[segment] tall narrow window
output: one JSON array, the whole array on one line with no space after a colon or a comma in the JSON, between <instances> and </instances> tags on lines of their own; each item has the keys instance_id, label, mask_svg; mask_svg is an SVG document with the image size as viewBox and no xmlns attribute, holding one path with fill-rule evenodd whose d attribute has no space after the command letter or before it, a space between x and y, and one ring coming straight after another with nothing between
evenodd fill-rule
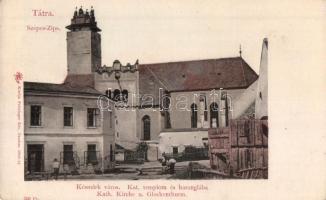
<instances>
[{"instance_id":1,"label":"tall narrow window","mask_svg":"<svg viewBox=\"0 0 326 200\"><path fill-rule=\"evenodd\" d=\"M207 103L205 94L201 94L200 97L200 101L201 105L203 104L200 109L203 110L204 114L204 121L207 121L208 119L208 118Z\"/></svg>"},{"instance_id":2,"label":"tall narrow window","mask_svg":"<svg viewBox=\"0 0 326 200\"><path fill-rule=\"evenodd\" d=\"M191 107L191 128L197 128L197 106L196 104L192 104Z\"/></svg>"},{"instance_id":3,"label":"tall narrow window","mask_svg":"<svg viewBox=\"0 0 326 200\"><path fill-rule=\"evenodd\" d=\"M31 116L30 125L33 126L41 126L41 106L39 105L32 105L31 108Z\"/></svg>"},{"instance_id":4,"label":"tall narrow window","mask_svg":"<svg viewBox=\"0 0 326 200\"><path fill-rule=\"evenodd\" d=\"M98 109L96 108L88 108L87 111L87 126L90 127L96 127L97 125L97 121Z\"/></svg>"},{"instance_id":5,"label":"tall narrow window","mask_svg":"<svg viewBox=\"0 0 326 200\"><path fill-rule=\"evenodd\" d=\"M123 90L122 93L122 99L121 100L126 103L128 102L128 91L127 90Z\"/></svg>"},{"instance_id":6,"label":"tall narrow window","mask_svg":"<svg viewBox=\"0 0 326 200\"><path fill-rule=\"evenodd\" d=\"M178 147L173 147L173 154L178 154Z\"/></svg>"},{"instance_id":7,"label":"tall narrow window","mask_svg":"<svg viewBox=\"0 0 326 200\"><path fill-rule=\"evenodd\" d=\"M64 126L72 126L73 124L73 108L71 107L64 107Z\"/></svg>"},{"instance_id":8,"label":"tall narrow window","mask_svg":"<svg viewBox=\"0 0 326 200\"><path fill-rule=\"evenodd\" d=\"M108 96L111 100L112 98L112 91L110 89L108 92Z\"/></svg>"},{"instance_id":9,"label":"tall narrow window","mask_svg":"<svg viewBox=\"0 0 326 200\"><path fill-rule=\"evenodd\" d=\"M110 144L110 161L113 162L115 158L112 144Z\"/></svg>"},{"instance_id":10,"label":"tall narrow window","mask_svg":"<svg viewBox=\"0 0 326 200\"><path fill-rule=\"evenodd\" d=\"M142 118L143 124L143 140L149 140L151 139L150 134L150 117L147 115L146 115Z\"/></svg>"},{"instance_id":11,"label":"tall narrow window","mask_svg":"<svg viewBox=\"0 0 326 200\"><path fill-rule=\"evenodd\" d=\"M229 113L231 106L232 108L231 103L231 99L229 95L228 95L226 91L222 93L221 99L223 104L225 112L225 126L228 126L229 124Z\"/></svg>"},{"instance_id":12,"label":"tall narrow window","mask_svg":"<svg viewBox=\"0 0 326 200\"><path fill-rule=\"evenodd\" d=\"M112 123L113 119L112 116L112 112L109 112L109 124L110 128L112 128L113 122Z\"/></svg>"},{"instance_id":13,"label":"tall narrow window","mask_svg":"<svg viewBox=\"0 0 326 200\"><path fill-rule=\"evenodd\" d=\"M112 93L110 89L109 89L105 91L106 96L110 99L112 98Z\"/></svg>"},{"instance_id":14,"label":"tall narrow window","mask_svg":"<svg viewBox=\"0 0 326 200\"><path fill-rule=\"evenodd\" d=\"M218 104L214 102L214 104L213 102L210 106L210 122L211 128L215 128L219 127L218 108L219 110L218 105Z\"/></svg>"},{"instance_id":15,"label":"tall narrow window","mask_svg":"<svg viewBox=\"0 0 326 200\"><path fill-rule=\"evenodd\" d=\"M165 128L167 129L171 128L170 114L169 111L165 111L165 119L164 117L165 123Z\"/></svg>"},{"instance_id":16,"label":"tall narrow window","mask_svg":"<svg viewBox=\"0 0 326 200\"><path fill-rule=\"evenodd\" d=\"M87 164L91 163L91 164L95 165L98 164L97 153L96 148L96 144L88 144L87 147Z\"/></svg>"}]
</instances>

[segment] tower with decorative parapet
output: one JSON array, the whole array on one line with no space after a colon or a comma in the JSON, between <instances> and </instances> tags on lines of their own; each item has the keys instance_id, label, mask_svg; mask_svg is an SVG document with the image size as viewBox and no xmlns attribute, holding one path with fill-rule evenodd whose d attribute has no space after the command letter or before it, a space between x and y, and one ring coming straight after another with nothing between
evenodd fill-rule
<instances>
[{"instance_id":1,"label":"tower with decorative parapet","mask_svg":"<svg viewBox=\"0 0 326 200\"><path fill-rule=\"evenodd\" d=\"M68 74L90 74L96 70L96 68L101 66L101 35L98 33L102 30L97 27L97 23L95 19L95 13L92 7L89 13L88 10L84 11L81 7L77 12L77 8L76 8L70 25L66 27L69 31L67 34L67 54Z\"/></svg>"}]
</instances>

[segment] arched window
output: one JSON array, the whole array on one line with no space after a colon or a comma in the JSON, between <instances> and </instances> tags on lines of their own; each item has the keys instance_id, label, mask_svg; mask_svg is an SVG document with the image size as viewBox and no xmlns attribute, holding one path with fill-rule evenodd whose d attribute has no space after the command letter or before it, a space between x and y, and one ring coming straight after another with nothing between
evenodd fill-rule
<instances>
[{"instance_id":1,"label":"arched window","mask_svg":"<svg viewBox=\"0 0 326 200\"><path fill-rule=\"evenodd\" d=\"M191 107L191 128L197 128L197 106L196 104L192 104Z\"/></svg>"},{"instance_id":2,"label":"arched window","mask_svg":"<svg viewBox=\"0 0 326 200\"><path fill-rule=\"evenodd\" d=\"M128 91L127 90L123 90L122 92L122 96L123 100L122 98L123 102L127 103L128 101Z\"/></svg>"},{"instance_id":3,"label":"arched window","mask_svg":"<svg viewBox=\"0 0 326 200\"><path fill-rule=\"evenodd\" d=\"M111 90L106 90L105 93L106 96L111 99L112 98L112 94Z\"/></svg>"},{"instance_id":4,"label":"arched window","mask_svg":"<svg viewBox=\"0 0 326 200\"><path fill-rule=\"evenodd\" d=\"M120 100L120 90L116 89L115 89L113 93L113 100L118 101Z\"/></svg>"},{"instance_id":5,"label":"arched window","mask_svg":"<svg viewBox=\"0 0 326 200\"><path fill-rule=\"evenodd\" d=\"M201 94L200 97L200 102L201 106L200 104L200 109L203 109L204 113L204 121L207 121L208 119L208 114L207 103L205 94ZM203 107L202 105L203 103Z\"/></svg>"},{"instance_id":6,"label":"arched window","mask_svg":"<svg viewBox=\"0 0 326 200\"><path fill-rule=\"evenodd\" d=\"M147 115L146 115L142 118L143 128L143 140L149 140L151 139L150 134L150 117Z\"/></svg>"},{"instance_id":7,"label":"arched window","mask_svg":"<svg viewBox=\"0 0 326 200\"><path fill-rule=\"evenodd\" d=\"M164 117L165 123L165 128L167 129L171 128L170 113L167 111L165 111L165 119Z\"/></svg>"},{"instance_id":8,"label":"arched window","mask_svg":"<svg viewBox=\"0 0 326 200\"><path fill-rule=\"evenodd\" d=\"M218 113L218 109L219 111L218 104L214 102L210 105L210 126L211 128L215 128L219 127L219 122Z\"/></svg>"}]
</instances>

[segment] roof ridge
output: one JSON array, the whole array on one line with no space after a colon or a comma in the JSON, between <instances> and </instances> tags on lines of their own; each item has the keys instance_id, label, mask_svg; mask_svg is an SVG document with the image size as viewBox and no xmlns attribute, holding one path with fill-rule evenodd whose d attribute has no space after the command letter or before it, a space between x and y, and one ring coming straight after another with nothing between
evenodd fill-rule
<instances>
[{"instance_id":1,"label":"roof ridge","mask_svg":"<svg viewBox=\"0 0 326 200\"><path fill-rule=\"evenodd\" d=\"M219 60L234 59L242 58L238 56L235 57L230 57L214 58L201 59L195 60L183 60L179 61L163 62L151 63L139 64L139 66L152 65L167 64L179 63L192 62L208 61L217 60Z\"/></svg>"},{"instance_id":2,"label":"roof ridge","mask_svg":"<svg viewBox=\"0 0 326 200\"><path fill-rule=\"evenodd\" d=\"M243 73L243 77L246 83L246 85L248 85L248 81L247 81L245 73L243 64L243 60L241 56L240 58L242 59L240 59L242 71Z\"/></svg>"},{"instance_id":3,"label":"roof ridge","mask_svg":"<svg viewBox=\"0 0 326 200\"><path fill-rule=\"evenodd\" d=\"M56 85L60 85L64 84L64 82L60 83L56 83L42 82L26 81L24 81L24 83L38 84L47 84Z\"/></svg>"}]
</instances>

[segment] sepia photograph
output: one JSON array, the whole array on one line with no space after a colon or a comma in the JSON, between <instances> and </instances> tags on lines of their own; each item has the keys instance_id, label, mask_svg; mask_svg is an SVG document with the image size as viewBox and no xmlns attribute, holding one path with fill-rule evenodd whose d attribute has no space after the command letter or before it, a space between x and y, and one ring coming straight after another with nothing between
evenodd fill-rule
<instances>
[{"instance_id":1,"label":"sepia photograph","mask_svg":"<svg viewBox=\"0 0 326 200\"><path fill-rule=\"evenodd\" d=\"M87 200L161 199L268 200L326 200L326 171L325 102L326 70L324 62L326 53L326 2L322 0L311 1L303 0L248 1L232 0L154 0L104 0L53 0L0 0L0 200L49 200L66 199Z\"/></svg>"},{"instance_id":2,"label":"sepia photograph","mask_svg":"<svg viewBox=\"0 0 326 200\"><path fill-rule=\"evenodd\" d=\"M235 54L228 57L200 58L196 60L172 61L149 63L142 64L142 59L121 61L117 58L111 63L102 63L102 37L106 37L106 33L101 30L101 22L97 18L96 10L92 7L86 9L81 6L73 9L66 16L67 25L61 34L66 34L66 49L59 49L67 53L67 73L62 83L24 82L24 100L25 180L111 179L268 179L268 82L267 78L268 64L268 38L261 38L260 57L256 58L260 62L256 72L242 55L241 45L234 50ZM51 12L35 11L34 15L51 15ZM42 27L27 27L31 30L42 30Z\"/></svg>"}]
</instances>

